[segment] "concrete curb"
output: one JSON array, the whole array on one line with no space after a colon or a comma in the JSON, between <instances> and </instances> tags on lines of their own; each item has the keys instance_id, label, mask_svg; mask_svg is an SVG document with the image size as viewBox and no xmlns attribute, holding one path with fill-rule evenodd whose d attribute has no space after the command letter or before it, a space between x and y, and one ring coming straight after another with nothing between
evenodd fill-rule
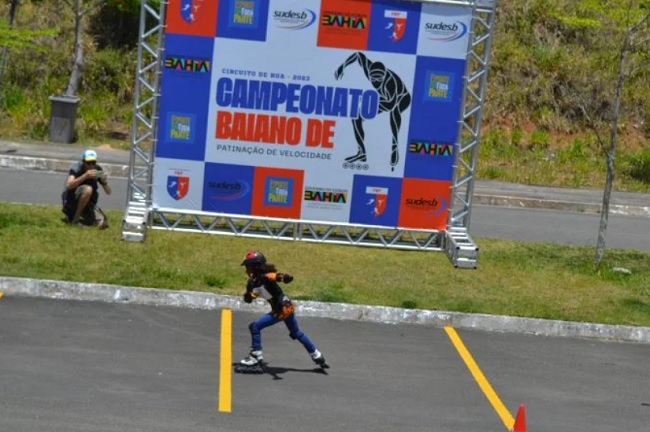
<instances>
[{"instance_id":1,"label":"concrete curb","mask_svg":"<svg viewBox=\"0 0 650 432\"><path fill-rule=\"evenodd\" d=\"M565 201L509 196L503 196L474 194L473 199L473 204L519 208L538 208L585 213L601 214L602 203L580 203ZM610 204L610 214L634 216L650 218L650 206L635 206Z\"/></svg>"},{"instance_id":2,"label":"concrete curb","mask_svg":"<svg viewBox=\"0 0 650 432\"><path fill-rule=\"evenodd\" d=\"M590 338L603 340L632 342L650 344L650 327L619 326L492 315L368 306L306 301L297 301L296 305L298 312L303 316L393 324L416 324L440 327L448 325L461 329L475 329L495 332L532 334L545 336ZM207 293L147 288L124 287L104 284L80 283L7 277L0 277L0 291L10 296L37 297L54 299L96 301L115 303L178 307L199 309L216 310L226 308L237 311L256 312L265 312L269 308L260 300L251 305L245 304L239 296L230 296Z\"/></svg>"}]
</instances>

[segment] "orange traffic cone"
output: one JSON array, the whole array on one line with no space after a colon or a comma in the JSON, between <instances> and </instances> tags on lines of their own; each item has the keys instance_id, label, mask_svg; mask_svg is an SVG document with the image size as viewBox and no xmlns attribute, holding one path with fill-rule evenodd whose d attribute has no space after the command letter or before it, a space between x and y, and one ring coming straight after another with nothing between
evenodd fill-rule
<instances>
[{"instance_id":1,"label":"orange traffic cone","mask_svg":"<svg viewBox=\"0 0 650 432\"><path fill-rule=\"evenodd\" d=\"M517 413L512 432L527 432L526 424L525 407L524 405L520 405L519 409Z\"/></svg>"}]
</instances>

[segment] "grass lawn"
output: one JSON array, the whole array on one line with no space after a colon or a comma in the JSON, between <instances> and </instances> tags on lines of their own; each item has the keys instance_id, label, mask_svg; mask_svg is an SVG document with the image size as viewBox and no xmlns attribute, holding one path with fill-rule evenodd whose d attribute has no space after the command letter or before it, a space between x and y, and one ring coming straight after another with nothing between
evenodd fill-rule
<instances>
[{"instance_id":1,"label":"grass lawn","mask_svg":"<svg viewBox=\"0 0 650 432\"><path fill-rule=\"evenodd\" d=\"M158 231L151 230L144 244L121 241L121 212L108 212L113 224L108 230L82 229L61 224L59 207L0 203L0 276L102 283L126 286L189 290L235 295L243 293L246 278L240 263L247 249L259 249L282 271L292 273L296 280L285 288L294 299L518 316L613 324L650 326L650 253L625 250L608 250L602 267L597 271L593 265L594 249L474 238L481 250L478 270L455 269L443 253L396 250ZM631 275L611 271L616 266L631 270Z\"/></svg>"}]
</instances>

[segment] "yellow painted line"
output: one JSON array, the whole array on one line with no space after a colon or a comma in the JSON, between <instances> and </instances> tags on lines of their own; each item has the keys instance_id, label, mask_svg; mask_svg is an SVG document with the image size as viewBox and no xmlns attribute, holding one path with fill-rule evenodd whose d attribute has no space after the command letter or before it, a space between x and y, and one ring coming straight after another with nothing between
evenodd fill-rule
<instances>
[{"instance_id":1,"label":"yellow painted line","mask_svg":"<svg viewBox=\"0 0 650 432\"><path fill-rule=\"evenodd\" d=\"M219 412L230 413L232 408L232 311L229 309L223 309L221 313L221 329L220 352L220 377L219 384L218 407Z\"/></svg>"},{"instance_id":2,"label":"yellow painted line","mask_svg":"<svg viewBox=\"0 0 650 432\"><path fill-rule=\"evenodd\" d=\"M497 413L506 427L508 431L512 431L514 424L514 419L500 399L481 371L478 366L453 327L445 326L445 331L482 391Z\"/></svg>"},{"instance_id":3,"label":"yellow painted line","mask_svg":"<svg viewBox=\"0 0 650 432\"><path fill-rule=\"evenodd\" d=\"M3 293L4 292L0 291L0 300L3 296Z\"/></svg>"}]
</instances>

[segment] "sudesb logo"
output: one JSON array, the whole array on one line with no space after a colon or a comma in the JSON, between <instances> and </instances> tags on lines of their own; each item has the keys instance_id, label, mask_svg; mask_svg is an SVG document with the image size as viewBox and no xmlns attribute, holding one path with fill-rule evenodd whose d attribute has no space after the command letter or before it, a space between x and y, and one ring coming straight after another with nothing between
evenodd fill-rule
<instances>
[{"instance_id":1,"label":"sudesb logo","mask_svg":"<svg viewBox=\"0 0 650 432\"><path fill-rule=\"evenodd\" d=\"M273 18L276 22L276 27L289 30L300 30L309 27L316 21L317 17L316 13L308 8L300 11L287 10L283 11L273 11Z\"/></svg>"},{"instance_id":2,"label":"sudesb logo","mask_svg":"<svg viewBox=\"0 0 650 432\"><path fill-rule=\"evenodd\" d=\"M432 22L425 23L424 29L429 35L429 39L444 42L450 42L462 38L468 31L466 23L456 21L450 24L442 21L438 23L430 23Z\"/></svg>"},{"instance_id":3,"label":"sudesb logo","mask_svg":"<svg viewBox=\"0 0 650 432\"><path fill-rule=\"evenodd\" d=\"M225 181L214 182L212 181L208 182L208 187L213 194L211 198L219 200L235 200L247 195L250 190L250 185L246 182L236 180L231 182Z\"/></svg>"},{"instance_id":4,"label":"sudesb logo","mask_svg":"<svg viewBox=\"0 0 650 432\"><path fill-rule=\"evenodd\" d=\"M431 217L435 216L439 214L447 208L447 202L444 198L436 197L432 197L428 198L424 197L418 198L406 198L405 202L406 206L414 209L424 211L428 212L422 216L426 217Z\"/></svg>"}]
</instances>

